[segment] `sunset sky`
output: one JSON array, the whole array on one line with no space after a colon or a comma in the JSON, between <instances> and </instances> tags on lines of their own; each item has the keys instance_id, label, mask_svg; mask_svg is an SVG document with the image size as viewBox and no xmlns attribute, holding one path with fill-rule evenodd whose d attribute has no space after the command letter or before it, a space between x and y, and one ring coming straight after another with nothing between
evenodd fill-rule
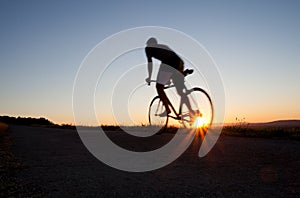
<instances>
[{"instance_id":1,"label":"sunset sky","mask_svg":"<svg viewBox=\"0 0 300 198\"><path fill-rule=\"evenodd\" d=\"M236 116L240 119L244 118L248 122L262 122L283 119L300 119L300 11L300 1L191 1L109 1L105 2L95 1L17 1L1 0L0 5L0 72L0 115L41 117L45 117L56 123L74 123L72 108L72 90L75 77L81 63L87 54L100 42L111 35L126 29L142 26L161 26L176 29L194 38L206 48L218 66L224 85L226 97L226 111L225 122L235 122ZM146 66L141 81L147 77L147 71ZM141 59L147 60L143 53Z\"/></svg>"}]
</instances>

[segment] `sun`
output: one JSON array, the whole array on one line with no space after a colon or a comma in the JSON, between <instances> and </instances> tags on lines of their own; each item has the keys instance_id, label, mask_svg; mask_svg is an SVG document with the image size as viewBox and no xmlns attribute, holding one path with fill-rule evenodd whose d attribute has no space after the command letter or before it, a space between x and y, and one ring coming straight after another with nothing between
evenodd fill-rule
<instances>
[{"instance_id":1,"label":"sun","mask_svg":"<svg viewBox=\"0 0 300 198\"><path fill-rule=\"evenodd\" d=\"M201 128L205 127L207 123L205 118L198 116L197 116L192 126L194 127L192 128Z\"/></svg>"}]
</instances>

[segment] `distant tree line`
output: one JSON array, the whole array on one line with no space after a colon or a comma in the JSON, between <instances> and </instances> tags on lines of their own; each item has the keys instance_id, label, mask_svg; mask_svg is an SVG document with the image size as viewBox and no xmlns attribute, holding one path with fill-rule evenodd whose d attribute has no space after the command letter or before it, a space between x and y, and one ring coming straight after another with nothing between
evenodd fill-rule
<instances>
[{"instance_id":1,"label":"distant tree line","mask_svg":"<svg viewBox=\"0 0 300 198\"><path fill-rule=\"evenodd\" d=\"M70 129L76 129L76 127L74 125L70 124L65 124L59 125L52 122L47 119L42 117L38 118L26 117L16 117L4 116L0 116L0 121L9 125L19 125L32 126L36 126L53 128Z\"/></svg>"},{"instance_id":2,"label":"distant tree line","mask_svg":"<svg viewBox=\"0 0 300 198\"><path fill-rule=\"evenodd\" d=\"M55 126L57 125L47 119L42 117L38 118L26 117L16 117L4 116L0 116L0 121L5 123L7 124L20 125L35 126L33 125L50 126Z\"/></svg>"}]
</instances>

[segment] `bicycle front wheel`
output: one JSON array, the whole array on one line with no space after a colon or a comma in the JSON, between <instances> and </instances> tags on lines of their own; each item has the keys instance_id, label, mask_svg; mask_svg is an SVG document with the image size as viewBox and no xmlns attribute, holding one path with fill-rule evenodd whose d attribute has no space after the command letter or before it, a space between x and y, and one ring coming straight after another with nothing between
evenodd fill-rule
<instances>
[{"instance_id":1,"label":"bicycle front wheel","mask_svg":"<svg viewBox=\"0 0 300 198\"><path fill-rule=\"evenodd\" d=\"M151 126L155 126L161 128L163 128L167 126L168 122L168 116L161 117L160 114L166 111L165 107L159 97L160 96L155 96L157 97L154 97L150 104L149 109L148 115L149 123Z\"/></svg>"},{"instance_id":2,"label":"bicycle front wheel","mask_svg":"<svg viewBox=\"0 0 300 198\"><path fill-rule=\"evenodd\" d=\"M199 128L206 129L210 127L213 121L214 114L214 110L213 105L211 98L207 92L203 89L198 87L196 87L192 89L187 91L187 95L190 102L193 113L190 112L185 104L183 104L181 108L182 122L184 126L184 127L191 128Z\"/></svg>"}]
</instances>

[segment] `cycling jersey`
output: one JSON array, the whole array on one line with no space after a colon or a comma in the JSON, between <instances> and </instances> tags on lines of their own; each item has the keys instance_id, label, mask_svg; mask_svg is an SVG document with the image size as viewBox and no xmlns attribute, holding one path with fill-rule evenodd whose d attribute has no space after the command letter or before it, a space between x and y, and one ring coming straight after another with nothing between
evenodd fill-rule
<instances>
[{"instance_id":1,"label":"cycling jersey","mask_svg":"<svg viewBox=\"0 0 300 198\"><path fill-rule=\"evenodd\" d=\"M181 58L167 46L166 45L158 44L154 46L147 46L145 49L146 54L148 61L148 62L152 62L152 58L154 58L160 60L162 63L163 66L164 64L172 67L176 69L181 72L183 71L183 62ZM167 70L168 69L160 68L163 70Z\"/></svg>"}]
</instances>

